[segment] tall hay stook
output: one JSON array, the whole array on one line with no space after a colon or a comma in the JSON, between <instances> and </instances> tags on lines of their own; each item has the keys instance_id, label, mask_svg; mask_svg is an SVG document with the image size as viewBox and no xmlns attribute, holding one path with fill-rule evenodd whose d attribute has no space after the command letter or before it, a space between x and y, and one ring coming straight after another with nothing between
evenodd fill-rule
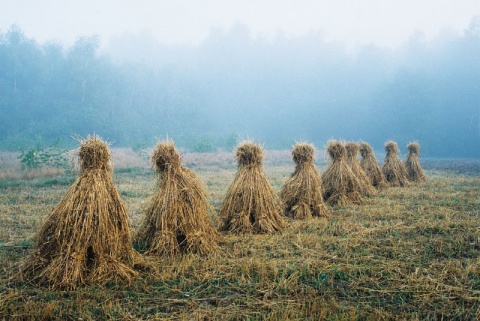
<instances>
[{"instance_id":1,"label":"tall hay stook","mask_svg":"<svg viewBox=\"0 0 480 321\"><path fill-rule=\"evenodd\" d=\"M162 256L173 256L183 253L194 253L205 255L218 250L218 242L220 235L210 221L209 214L214 214L213 208L209 202L206 188L197 175L181 164L181 158L172 140L159 141L151 158L155 170L158 174L158 190L152 199L141 227L135 238L135 242L142 248L146 249L146 254Z\"/></svg>"},{"instance_id":2,"label":"tall hay stook","mask_svg":"<svg viewBox=\"0 0 480 321\"><path fill-rule=\"evenodd\" d=\"M79 158L81 170L80 175L54 209L36 236L37 249L22 263L20 275L23 281L46 285L57 288L75 288L86 283L128 282L139 274L133 269L135 264L142 260L140 255L134 251L132 244L131 229L127 212L113 183L111 174L109 146L96 135L80 141Z\"/></svg>"},{"instance_id":3,"label":"tall hay stook","mask_svg":"<svg viewBox=\"0 0 480 321\"><path fill-rule=\"evenodd\" d=\"M361 186L357 178L348 165L346 158L346 151L345 147L341 142L334 140L328 142L327 151L330 157L331 161L328 167L321 177L324 185L324 200L331 205L363 204L363 200L361 196Z\"/></svg>"},{"instance_id":4,"label":"tall hay stook","mask_svg":"<svg viewBox=\"0 0 480 321\"><path fill-rule=\"evenodd\" d=\"M233 182L229 188L220 210L220 216L222 220L221 230L230 231L237 233L270 233L283 231L284 227L284 223L281 213L281 203L273 188L270 184L262 169L263 149L257 144L250 141L239 143L236 153L236 159L239 165L239 169Z\"/></svg>"},{"instance_id":5,"label":"tall hay stook","mask_svg":"<svg viewBox=\"0 0 480 321\"><path fill-rule=\"evenodd\" d=\"M408 179L413 182L419 183L424 182L427 180L422 167L419 160L420 149L420 145L416 142L411 142L407 147L409 152L405 160L405 166L407 170L408 175Z\"/></svg>"},{"instance_id":6,"label":"tall hay stook","mask_svg":"<svg viewBox=\"0 0 480 321\"><path fill-rule=\"evenodd\" d=\"M385 188L387 184L385 177L379 165L371 147L368 143L362 142L359 149L361 157L360 165L364 171L370 182L374 187L378 189Z\"/></svg>"},{"instance_id":7,"label":"tall hay stook","mask_svg":"<svg viewBox=\"0 0 480 321\"><path fill-rule=\"evenodd\" d=\"M314 146L306 143L297 143L292 152L292 157L296 165L295 171L282 187L280 191L280 197L284 206L284 211L286 215L294 218L303 219L322 216L331 216L323 199L323 185L321 177L314 163Z\"/></svg>"},{"instance_id":8,"label":"tall hay stook","mask_svg":"<svg viewBox=\"0 0 480 321\"><path fill-rule=\"evenodd\" d=\"M359 150L359 145L355 142L346 142L345 146L347 153L347 162L350 167L360 183L361 189L362 194L370 196L376 194L376 190L371 183L365 172L359 163L357 157Z\"/></svg>"},{"instance_id":9,"label":"tall hay stook","mask_svg":"<svg viewBox=\"0 0 480 321\"><path fill-rule=\"evenodd\" d=\"M382 167L382 171L389 185L393 187L403 187L409 185L408 174L405 166L398 156L399 149L397 144L393 141L389 141L385 143L385 148L386 154L384 163Z\"/></svg>"}]
</instances>

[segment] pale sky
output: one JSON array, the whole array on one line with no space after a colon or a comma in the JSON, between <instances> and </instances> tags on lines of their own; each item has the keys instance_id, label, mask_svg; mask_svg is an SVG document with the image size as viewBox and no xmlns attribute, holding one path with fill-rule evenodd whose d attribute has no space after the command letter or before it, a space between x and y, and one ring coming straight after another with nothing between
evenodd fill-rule
<instances>
[{"instance_id":1,"label":"pale sky","mask_svg":"<svg viewBox=\"0 0 480 321\"><path fill-rule=\"evenodd\" d=\"M427 39L433 38L443 30L448 29L460 33L468 26L474 16L480 16L480 0L302 0L207 0L203 1L171 0L34 0L0 0L0 30L5 32L11 24L17 24L27 35L42 43L47 40L55 40L71 44L78 36L99 35L104 45L113 36L146 32L156 36L160 42L168 45L187 44L197 44L207 37L212 28L220 28L227 30L237 23L246 24L254 36L274 37L279 31L288 36L300 35L311 32L321 32L328 41L343 42L350 46L374 43L379 46L395 47L405 42L416 32L423 32Z\"/></svg>"}]
</instances>

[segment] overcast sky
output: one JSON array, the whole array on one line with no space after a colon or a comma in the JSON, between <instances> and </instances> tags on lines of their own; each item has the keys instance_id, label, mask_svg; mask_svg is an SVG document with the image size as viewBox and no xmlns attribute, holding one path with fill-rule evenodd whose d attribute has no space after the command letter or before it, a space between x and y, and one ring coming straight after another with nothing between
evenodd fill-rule
<instances>
[{"instance_id":1,"label":"overcast sky","mask_svg":"<svg viewBox=\"0 0 480 321\"><path fill-rule=\"evenodd\" d=\"M411 35L418 31L423 32L426 38L430 39L446 28L460 33L468 26L474 16L480 16L480 0L294 0L229 0L168 0L32 0L0 0L0 29L5 32L11 24L16 24L30 37L35 37L40 43L49 40L56 40L70 44L79 36L100 35L103 45L113 36L145 32L150 33L166 44L198 44L207 36L212 28L219 27L227 30L236 23L246 24L254 36L274 37L279 31L288 36L299 35L309 32L321 32L327 40L344 42L349 46L372 43L382 46L394 47L408 40Z\"/></svg>"}]
</instances>

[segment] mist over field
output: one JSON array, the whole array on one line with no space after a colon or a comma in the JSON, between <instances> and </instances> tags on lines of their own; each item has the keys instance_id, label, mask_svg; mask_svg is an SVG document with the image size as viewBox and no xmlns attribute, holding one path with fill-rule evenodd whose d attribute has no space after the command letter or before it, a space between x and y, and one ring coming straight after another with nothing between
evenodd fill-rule
<instances>
[{"instance_id":1,"label":"mist over field","mask_svg":"<svg viewBox=\"0 0 480 321\"><path fill-rule=\"evenodd\" d=\"M95 133L119 146L152 146L157 138L171 137L179 146L192 150L231 149L239 139L254 139L273 149L290 148L295 141L306 140L322 148L330 138L370 142L376 151L382 151L384 141L395 139L404 155L408 141L419 141L425 157L480 157L480 18L475 18L461 34L446 30L430 40L420 32L411 35L408 41L395 48L381 47L373 44L350 47L340 41L327 40L322 33L312 32L295 36L279 33L273 37L254 35L246 25L239 23L228 29L214 28L199 44L183 45L162 44L149 32L124 33L108 39L86 34L69 46L55 40L39 42L16 25L0 31L0 149L15 150L56 143L66 146L77 146L71 136Z\"/></svg>"}]
</instances>

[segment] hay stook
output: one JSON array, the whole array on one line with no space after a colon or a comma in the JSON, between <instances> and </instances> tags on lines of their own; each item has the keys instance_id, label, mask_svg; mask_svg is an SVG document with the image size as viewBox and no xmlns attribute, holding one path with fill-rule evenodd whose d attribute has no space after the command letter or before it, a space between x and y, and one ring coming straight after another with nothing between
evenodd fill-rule
<instances>
[{"instance_id":1,"label":"hay stook","mask_svg":"<svg viewBox=\"0 0 480 321\"><path fill-rule=\"evenodd\" d=\"M141 258L132 246L131 230L127 212L113 183L111 176L110 154L107 143L101 140L98 136L94 135L80 141L79 158L81 170L80 175L54 209L36 236L37 249L26 260L22 265L20 275L23 281L46 285L56 288L72 288L89 283L97 283L102 284L110 281L123 282L129 282L138 274L134 269L134 264L141 262Z\"/></svg>"},{"instance_id":2,"label":"hay stook","mask_svg":"<svg viewBox=\"0 0 480 321\"><path fill-rule=\"evenodd\" d=\"M296 165L295 171L282 187L280 191L280 198L283 203L285 215L292 217L292 218L305 219L313 217L331 216L323 200L323 189L321 177L316 168L314 162L314 146L306 143L297 143L294 147L292 153L292 158Z\"/></svg>"},{"instance_id":3,"label":"hay stook","mask_svg":"<svg viewBox=\"0 0 480 321\"><path fill-rule=\"evenodd\" d=\"M411 142L413 143L409 143L407 147L409 152L405 160L405 166L407 170L408 175L408 179L412 182L421 183L427 180L422 167L419 160L420 149L420 145L416 142Z\"/></svg>"},{"instance_id":4,"label":"hay stook","mask_svg":"<svg viewBox=\"0 0 480 321\"><path fill-rule=\"evenodd\" d=\"M347 163L345 146L341 142L334 140L328 142L327 151L330 157L331 161L326 170L321 176L324 188L324 200L331 205L363 204L363 200L361 196L361 186L357 178Z\"/></svg>"},{"instance_id":5,"label":"hay stook","mask_svg":"<svg viewBox=\"0 0 480 321\"><path fill-rule=\"evenodd\" d=\"M362 142L359 149L361 157L360 165L364 171L370 182L372 186L378 189L385 188L387 184L385 177L379 165L371 147L368 143Z\"/></svg>"},{"instance_id":6,"label":"hay stook","mask_svg":"<svg viewBox=\"0 0 480 321\"><path fill-rule=\"evenodd\" d=\"M373 186L362 167L360 165L357 159L358 151L359 153L359 145L355 142L346 142L345 146L347 154L347 163L356 177L360 185L361 189L361 193L368 196L374 195L376 194L376 190Z\"/></svg>"},{"instance_id":7,"label":"hay stook","mask_svg":"<svg viewBox=\"0 0 480 321\"><path fill-rule=\"evenodd\" d=\"M220 210L220 216L222 220L221 230L237 233L270 233L283 231L284 227L284 222L281 214L281 203L279 199L264 173L262 168L263 150L259 145L250 141L246 141L239 144L236 151L236 160L239 165L239 169L233 182L229 188Z\"/></svg>"},{"instance_id":8,"label":"hay stook","mask_svg":"<svg viewBox=\"0 0 480 321\"><path fill-rule=\"evenodd\" d=\"M146 254L161 256L173 256L185 253L195 253L203 256L218 250L218 242L220 235L212 224L209 215L215 213L209 202L206 188L197 175L181 164L181 157L176 149L173 141L159 141L151 158L155 170L158 174L158 190L153 197L147 210L146 216L140 229L135 238L136 245L146 250Z\"/></svg>"},{"instance_id":9,"label":"hay stook","mask_svg":"<svg viewBox=\"0 0 480 321\"><path fill-rule=\"evenodd\" d=\"M386 154L384 163L382 167L382 171L389 185L393 187L403 187L409 185L408 174L405 166L398 156L399 149L397 144L393 141L389 141L385 143L385 148Z\"/></svg>"}]
</instances>

